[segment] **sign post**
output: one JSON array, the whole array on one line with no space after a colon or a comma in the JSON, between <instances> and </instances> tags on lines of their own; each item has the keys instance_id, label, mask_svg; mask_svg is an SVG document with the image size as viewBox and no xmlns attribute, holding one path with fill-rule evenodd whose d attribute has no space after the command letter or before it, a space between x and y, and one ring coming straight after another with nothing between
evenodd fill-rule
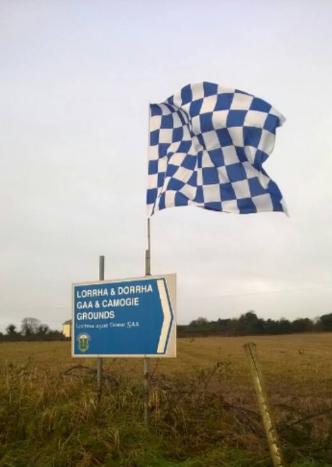
<instances>
[{"instance_id":1,"label":"sign post","mask_svg":"<svg viewBox=\"0 0 332 467\"><path fill-rule=\"evenodd\" d=\"M97 361L97 386L99 398L99 400L101 399L102 387L102 358L98 356ZM105 262L105 257L100 255L99 260L99 281L103 281L104 280Z\"/></svg>"},{"instance_id":2,"label":"sign post","mask_svg":"<svg viewBox=\"0 0 332 467\"><path fill-rule=\"evenodd\" d=\"M144 423L146 427L148 424L149 414L150 380L150 361L148 358L144 358L144 372L143 376L144 392ZM148 242L149 247L145 252L145 272L146 276L151 276L150 249L150 239ZM148 233L149 231L149 222L148 224Z\"/></svg>"},{"instance_id":3,"label":"sign post","mask_svg":"<svg viewBox=\"0 0 332 467\"><path fill-rule=\"evenodd\" d=\"M96 358L109 357L176 357L176 326L175 322L176 304L176 274L160 276L146 276L137 278L87 283L73 284L73 324L72 357L92 357Z\"/></svg>"}]
</instances>

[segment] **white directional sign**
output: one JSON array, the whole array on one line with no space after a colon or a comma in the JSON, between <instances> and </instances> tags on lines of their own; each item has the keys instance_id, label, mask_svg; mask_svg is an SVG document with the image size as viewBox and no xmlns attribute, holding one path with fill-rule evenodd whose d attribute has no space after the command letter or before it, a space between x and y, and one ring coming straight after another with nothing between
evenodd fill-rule
<instances>
[{"instance_id":1,"label":"white directional sign","mask_svg":"<svg viewBox=\"0 0 332 467\"><path fill-rule=\"evenodd\" d=\"M144 356L155 357L176 357L176 321L175 317L176 301L176 275L172 274L163 276L148 276L132 279L125 279L114 281L102 281L93 283L73 284L73 329L72 352L74 357L119 356L140 357Z\"/></svg>"}]
</instances>

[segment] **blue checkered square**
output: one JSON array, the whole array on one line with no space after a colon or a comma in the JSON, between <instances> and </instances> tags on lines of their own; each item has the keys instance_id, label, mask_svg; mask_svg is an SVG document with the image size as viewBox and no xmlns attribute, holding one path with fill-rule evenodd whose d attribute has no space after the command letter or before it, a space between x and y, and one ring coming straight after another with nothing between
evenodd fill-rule
<instances>
[{"instance_id":1,"label":"blue checkered square","mask_svg":"<svg viewBox=\"0 0 332 467\"><path fill-rule=\"evenodd\" d=\"M203 181L203 185L210 185L219 184L219 180L218 171L215 167L208 167L202 169Z\"/></svg>"}]
</instances>

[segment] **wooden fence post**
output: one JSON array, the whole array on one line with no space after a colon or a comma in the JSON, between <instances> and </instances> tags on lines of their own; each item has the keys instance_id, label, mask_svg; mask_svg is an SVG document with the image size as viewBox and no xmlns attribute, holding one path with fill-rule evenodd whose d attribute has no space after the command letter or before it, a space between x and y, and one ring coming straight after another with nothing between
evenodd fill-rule
<instances>
[{"instance_id":1,"label":"wooden fence post","mask_svg":"<svg viewBox=\"0 0 332 467\"><path fill-rule=\"evenodd\" d=\"M285 467L285 465L275 425L269 404L262 372L259 363L256 350L256 345L253 343L246 343L244 347L248 360L259 407L263 421L264 426L274 466L275 467Z\"/></svg>"}]
</instances>

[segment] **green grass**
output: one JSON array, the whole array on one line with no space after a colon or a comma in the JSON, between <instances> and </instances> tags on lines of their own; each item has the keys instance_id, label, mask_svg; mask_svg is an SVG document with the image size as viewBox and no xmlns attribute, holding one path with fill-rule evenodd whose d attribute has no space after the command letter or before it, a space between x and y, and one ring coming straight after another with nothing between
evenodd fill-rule
<instances>
[{"instance_id":1,"label":"green grass","mask_svg":"<svg viewBox=\"0 0 332 467\"><path fill-rule=\"evenodd\" d=\"M86 467L90 466L129 467L268 467L272 466L264 432L258 411L242 344L248 341L256 342L287 464L292 467L332 467L332 334L249 338L208 338L179 340L178 359L154 361L150 400L150 425L148 430L143 424L142 360L105 360L104 365L105 385L100 403L96 389L95 359L71 359L69 342L0 344L0 467Z\"/></svg>"}]
</instances>

